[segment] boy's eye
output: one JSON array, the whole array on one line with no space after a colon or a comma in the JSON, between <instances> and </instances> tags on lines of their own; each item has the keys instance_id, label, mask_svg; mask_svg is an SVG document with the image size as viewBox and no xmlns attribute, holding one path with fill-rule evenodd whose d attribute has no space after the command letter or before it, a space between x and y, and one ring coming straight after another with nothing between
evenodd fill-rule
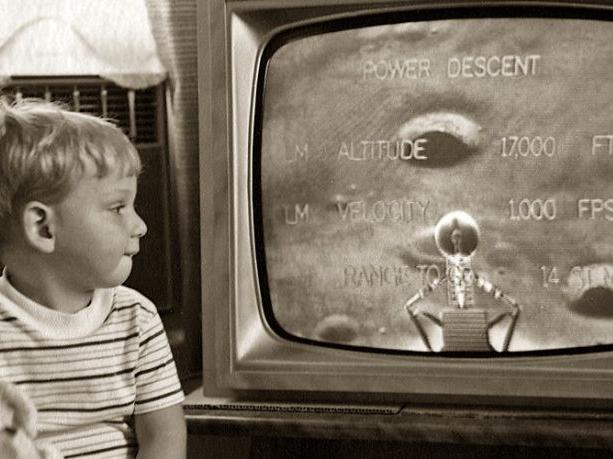
<instances>
[{"instance_id":1,"label":"boy's eye","mask_svg":"<svg viewBox=\"0 0 613 459\"><path fill-rule=\"evenodd\" d=\"M120 205L112 206L110 210L115 213L120 214L122 213L126 206L122 204Z\"/></svg>"}]
</instances>

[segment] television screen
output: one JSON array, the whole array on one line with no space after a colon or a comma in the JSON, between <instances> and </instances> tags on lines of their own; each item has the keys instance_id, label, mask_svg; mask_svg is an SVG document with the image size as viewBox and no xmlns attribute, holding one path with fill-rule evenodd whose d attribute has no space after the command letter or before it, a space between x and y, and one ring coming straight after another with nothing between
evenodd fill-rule
<instances>
[{"instance_id":1,"label":"television screen","mask_svg":"<svg viewBox=\"0 0 613 459\"><path fill-rule=\"evenodd\" d=\"M260 278L266 281L264 309L276 332L290 339L357 349L424 352L520 352L570 349L613 344L613 180L613 106L608 96L613 62L613 28L609 22L582 18L510 17L403 20L387 15L383 24L346 23L340 30L318 28L275 40L264 53L254 171Z\"/></svg>"},{"instance_id":2,"label":"television screen","mask_svg":"<svg viewBox=\"0 0 613 459\"><path fill-rule=\"evenodd\" d=\"M241 401L448 403L536 404L585 408L613 398L613 180L613 113L609 85L613 63L613 4L609 1L472 2L344 0L340 1L274 0L259 2L219 0L201 5L199 77L202 282L203 395Z\"/></svg>"}]
</instances>

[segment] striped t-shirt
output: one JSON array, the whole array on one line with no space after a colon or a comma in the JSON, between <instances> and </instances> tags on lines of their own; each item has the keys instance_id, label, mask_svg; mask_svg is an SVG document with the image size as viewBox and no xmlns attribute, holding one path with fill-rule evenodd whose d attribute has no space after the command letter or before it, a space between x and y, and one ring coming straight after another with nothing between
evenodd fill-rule
<instances>
[{"instance_id":1,"label":"striped t-shirt","mask_svg":"<svg viewBox=\"0 0 613 459\"><path fill-rule=\"evenodd\" d=\"M96 291L89 306L74 314L62 313L39 305L18 292L3 275L0 279L0 379L15 384L33 400L38 410L38 437L53 443L64 455L66 459L83 457L110 458L133 458L138 450L134 430L133 415L146 413L181 403L184 397L162 323L154 305L138 292L124 286Z\"/></svg>"}]
</instances>

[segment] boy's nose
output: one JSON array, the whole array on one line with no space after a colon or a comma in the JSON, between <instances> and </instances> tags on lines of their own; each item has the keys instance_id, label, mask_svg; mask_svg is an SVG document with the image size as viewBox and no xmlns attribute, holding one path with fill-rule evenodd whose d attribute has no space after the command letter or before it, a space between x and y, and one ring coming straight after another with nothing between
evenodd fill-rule
<instances>
[{"instance_id":1,"label":"boy's nose","mask_svg":"<svg viewBox=\"0 0 613 459\"><path fill-rule=\"evenodd\" d=\"M139 214L135 211L134 214L135 219L134 222L132 232L133 237L141 238L142 237L146 234L147 230L148 229L146 224Z\"/></svg>"}]
</instances>

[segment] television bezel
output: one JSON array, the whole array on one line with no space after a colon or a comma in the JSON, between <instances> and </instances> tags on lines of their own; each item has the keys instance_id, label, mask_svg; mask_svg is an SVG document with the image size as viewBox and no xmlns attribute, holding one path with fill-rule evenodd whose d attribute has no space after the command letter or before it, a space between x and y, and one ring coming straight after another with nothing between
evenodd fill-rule
<instances>
[{"instance_id":1,"label":"television bezel","mask_svg":"<svg viewBox=\"0 0 613 459\"><path fill-rule=\"evenodd\" d=\"M277 0L251 1L213 0L199 5L199 82L201 215L203 383L205 395L243 400L287 400L379 402L438 401L457 403L520 403L586 406L613 399L613 353L610 349L514 356L462 357L375 352L316 345L289 339L276 333L265 318L257 266L254 227L252 163L263 56L268 44L281 33L315 25L322 28L343 21L370 20L376 15L397 12L452 18L471 13L472 17L491 17L494 11L515 14L520 10L546 15L613 19L613 1L519 1L491 0L487 2L399 1L344 0L340 1Z\"/></svg>"}]
</instances>

